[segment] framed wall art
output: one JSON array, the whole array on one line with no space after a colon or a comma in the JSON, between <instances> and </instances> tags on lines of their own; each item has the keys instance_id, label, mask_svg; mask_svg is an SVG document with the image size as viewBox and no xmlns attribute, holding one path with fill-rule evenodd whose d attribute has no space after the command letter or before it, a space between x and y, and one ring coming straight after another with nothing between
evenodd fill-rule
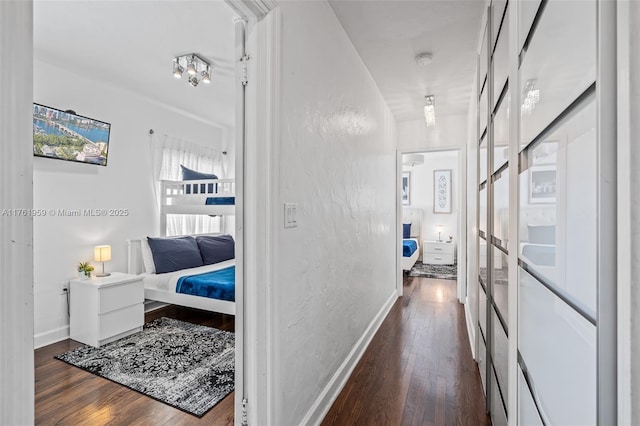
<instances>
[{"instance_id":1,"label":"framed wall art","mask_svg":"<svg viewBox=\"0 0 640 426\"><path fill-rule=\"evenodd\" d=\"M410 193L411 187L410 188L411 178L411 173L409 172L403 172L402 175L402 205L410 205L411 201Z\"/></svg>"},{"instance_id":2,"label":"framed wall art","mask_svg":"<svg viewBox=\"0 0 640 426\"><path fill-rule=\"evenodd\" d=\"M451 202L451 168L446 170L434 170L434 201L433 214L450 214L452 209Z\"/></svg>"}]
</instances>

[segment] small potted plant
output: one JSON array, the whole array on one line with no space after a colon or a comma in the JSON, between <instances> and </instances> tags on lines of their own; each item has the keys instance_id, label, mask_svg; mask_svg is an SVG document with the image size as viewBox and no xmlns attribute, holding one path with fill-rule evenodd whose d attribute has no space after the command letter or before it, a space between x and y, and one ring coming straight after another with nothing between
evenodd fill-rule
<instances>
[{"instance_id":1,"label":"small potted plant","mask_svg":"<svg viewBox=\"0 0 640 426\"><path fill-rule=\"evenodd\" d=\"M84 274L84 277L89 278L91 277L91 273L94 269L93 265L92 267L88 262L80 262L78 266L78 271L82 279Z\"/></svg>"}]
</instances>

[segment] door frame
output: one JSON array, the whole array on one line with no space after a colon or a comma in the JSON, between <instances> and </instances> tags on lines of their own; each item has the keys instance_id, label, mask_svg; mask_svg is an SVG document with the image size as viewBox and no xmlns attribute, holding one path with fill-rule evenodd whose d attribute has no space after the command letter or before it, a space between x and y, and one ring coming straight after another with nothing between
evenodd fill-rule
<instances>
[{"instance_id":1,"label":"door frame","mask_svg":"<svg viewBox=\"0 0 640 426\"><path fill-rule=\"evenodd\" d=\"M238 63L240 68L246 65L247 85L243 88L244 112L239 107L237 114L243 113L244 126L236 126L236 190L242 193L241 205L236 214L236 236L243 244L236 252L237 269L236 273L242 285L235 290L241 292L242 306L236 306L236 330L242 332L242 341L236 354L236 364L241 373L236 376L235 407L235 424L274 424L279 408L277 394L277 350L278 298L276 282L278 261L277 250L277 233L280 215L279 200L278 148L280 115L279 104L280 95L281 33L280 9L276 0L225 0L244 21L244 51L246 60Z\"/></svg>"},{"instance_id":2,"label":"door frame","mask_svg":"<svg viewBox=\"0 0 640 426\"><path fill-rule=\"evenodd\" d=\"M456 252L457 256L457 287L456 294L460 303L466 304L467 300L467 278L466 274L467 262L467 223L466 152L467 148L465 144L457 147L424 148L398 149L396 152L396 204L397 208L396 231L398 236L402 235L402 216L401 184L403 167L402 158L403 154L422 153L426 155L431 153L442 152L457 152L458 156L458 195L456 198L458 205L457 223L458 235L457 248ZM403 295L402 247L401 238L397 238L396 261L396 290L399 298Z\"/></svg>"},{"instance_id":3,"label":"door frame","mask_svg":"<svg viewBox=\"0 0 640 426\"><path fill-rule=\"evenodd\" d=\"M33 282L33 216L22 216L2 215L0 222L0 281L4 283L0 303L0 424L34 424L34 305ZM3 182L12 182L0 191L0 209L23 209L30 212L33 208L33 154L32 150L33 76L33 0L25 0L14 2L0 2L0 37L2 44L0 51L0 94L4 104L0 109L0 138L2 142L0 161L0 172Z\"/></svg>"}]
</instances>

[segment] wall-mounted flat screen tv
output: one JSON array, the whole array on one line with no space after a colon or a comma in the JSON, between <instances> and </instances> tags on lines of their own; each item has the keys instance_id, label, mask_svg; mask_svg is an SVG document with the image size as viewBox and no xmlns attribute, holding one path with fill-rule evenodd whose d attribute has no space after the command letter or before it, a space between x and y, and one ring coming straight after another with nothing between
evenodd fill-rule
<instances>
[{"instance_id":1,"label":"wall-mounted flat screen tv","mask_svg":"<svg viewBox=\"0 0 640 426\"><path fill-rule=\"evenodd\" d=\"M109 149L110 124L105 122L77 115L71 111L67 112L38 104L33 105L33 147L35 156L73 161L106 166Z\"/></svg>"}]
</instances>

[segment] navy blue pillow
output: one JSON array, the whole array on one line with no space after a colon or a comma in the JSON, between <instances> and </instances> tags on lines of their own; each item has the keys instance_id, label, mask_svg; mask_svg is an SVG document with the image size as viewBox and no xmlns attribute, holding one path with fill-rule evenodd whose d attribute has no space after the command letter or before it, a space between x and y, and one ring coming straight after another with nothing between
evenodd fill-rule
<instances>
[{"instance_id":1,"label":"navy blue pillow","mask_svg":"<svg viewBox=\"0 0 640 426\"><path fill-rule=\"evenodd\" d=\"M198 236L196 239L204 264L209 265L232 259L235 257L235 244L231 235L221 235L219 236Z\"/></svg>"},{"instance_id":2,"label":"navy blue pillow","mask_svg":"<svg viewBox=\"0 0 640 426\"><path fill-rule=\"evenodd\" d=\"M411 223L407 223L403 224L403 239L407 239L411 238Z\"/></svg>"},{"instance_id":3,"label":"navy blue pillow","mask_svg":"<svg viewBox=\"0 0 640 426\"><path fill-rule=\"evenodd\" d=\"M205 173L199 172L188 168L180 164L181 169L182 181L192 180L196 180L219 179L215 174ZM213 184L209 184L207 193L214 193ZM199 193L205 193L205 184L202 184ZM186 193L189 194L191 193L191 185L186 187Z\"/></svg>"},{"instance_id":4,"label":"navy blue pillow","mask_svg":"<svg viewBox=\"0 0 640 426\"><path fill-rule=\"evenodd\" d=\"M160 274L185 269L202 266L204 265L197 242L193 237L188 237L160 238L147 237L156 269L156 273Z\"/></svg>"}]
</instances>

